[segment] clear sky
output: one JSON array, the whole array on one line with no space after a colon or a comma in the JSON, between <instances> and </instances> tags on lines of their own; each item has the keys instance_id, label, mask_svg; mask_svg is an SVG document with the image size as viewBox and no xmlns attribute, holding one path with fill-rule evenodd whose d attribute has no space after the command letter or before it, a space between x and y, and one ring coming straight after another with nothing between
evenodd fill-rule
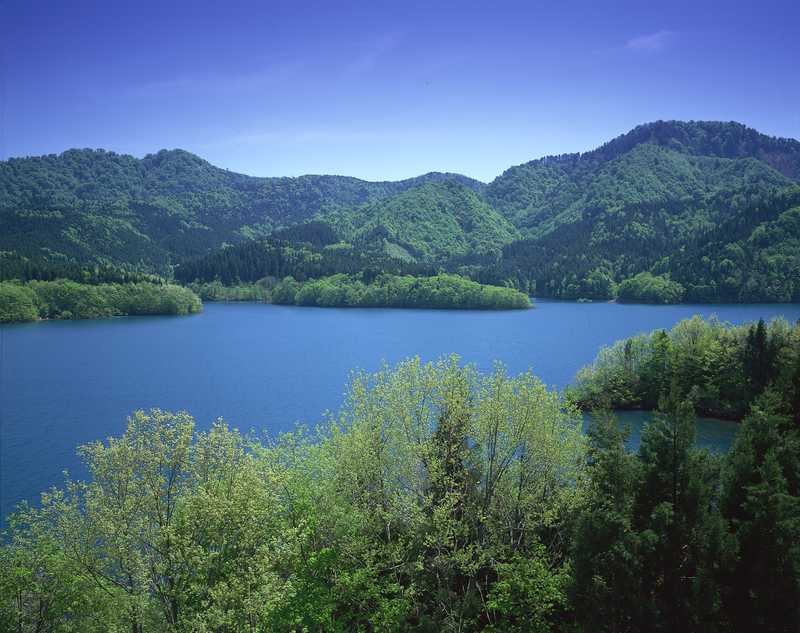
<instances>
[{"instance_id":1,"label":"clear sky","mask_svg":"<svg viewBox=\"0 0 800 633\"><path fill-rule=\"evenodd\" d=\"M488 181L508 167L547 154L588 150L642 122L660 119L738 120L771 135L800 138L800 2L794 0L746 2L658 1L613 2L549 0L545 2L369 0L359 2L239 1L0 0L0 158L53 153L72 147L104 148L140 156L165 148L185 148L222 167L255 175L344 174L370 179L396 179L434 170L459 172Z\"/></svg>"}]
</instances>

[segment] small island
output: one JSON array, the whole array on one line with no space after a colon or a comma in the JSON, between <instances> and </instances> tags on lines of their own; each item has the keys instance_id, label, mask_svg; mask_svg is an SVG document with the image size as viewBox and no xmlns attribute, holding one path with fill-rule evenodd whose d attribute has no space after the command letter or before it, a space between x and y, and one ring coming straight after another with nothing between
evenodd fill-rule
<instances>
[{"instance_id":1,"label":"small island","mask_svg":"<svg viewBox=\"0 0 800 633\"><path fill-rule=\"evenodd\" d=\"M363 275L337 274L300 282L290 276L278 281L263 280L257 283L232 286L225 286L218 282L192 284L191 288L205 300L230 301L261 301L284 305L327 307L362 307L493 310L526 309L532 307L529 296L515 289L483 284L455 275L443 274L428 277L382 274L369 281L365 280Z\"/></svg>"}]
</instances>

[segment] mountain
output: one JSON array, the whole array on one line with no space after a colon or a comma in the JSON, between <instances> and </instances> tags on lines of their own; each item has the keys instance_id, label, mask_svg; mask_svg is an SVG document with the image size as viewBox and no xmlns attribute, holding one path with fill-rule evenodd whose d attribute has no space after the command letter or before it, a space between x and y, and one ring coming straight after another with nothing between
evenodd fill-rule
<instances>
[{"instance_id":1,"label":"mountain","mask_svg":"<svg viewBox=\"0 0 800 633\"><path fill-rule=\"evenodd\" d=\"M513 283L545 297L605 299L615 297L617 284L644 271L680 279L686 300L799 300L796 256L792 256L791 239L784 239L780 232L764 227L770 243L751 241L739 246L751 254L731 260L723 254L751 233L756 233L768 214L773 218L792 209L800 167L800 142L769 137L736 123L696 122L659 122L639 127L591 152L544 158L509 169L486 187L486 198L524 233L525 238L506 247L499 261L482 260L476 276L485 281ZM718 279L723 260L745 267L740 274ZM761 256L771 252L768 264Z\"/></svg>"},{"instance_id":2,"label":"mountain","mask_svg":"<svg viewBox=\"0 0 800 633\"><path fill-rule=\"evenodd\" d=\"M700 199L722 190L728 190L751 184L768 187L783 186L800 179L800 141L768 137L737 123L697 122L658 122L638 127L591 152L547 157L510 168L488 185L485 194L491 204L531 237L542 235L563 224L580 220L583 212L599 209L610 211L632 204L666 202L691 198Z\"/></svg>"},{"instance_id":3,"label":"mountain","mask_svg":"<svg viewBox=\"0 0 800 633\"><path fill-rule=\"evenodd\" d=\"M274 229L294 225L319 215L381 199L427 183L454 181L473 191L481 191L484 184L457 174L432 173L397 182L370 182L343 176L303 176L295 178L255 178L218 168L192 154L181 150L163 151L139 159L100 150L70 150L59 155L14 159L0 163L0 248L34 260L124 263L165 271L176 261L204 253L218 246L270 234Z\"/></svg>"},{"instance_id":4,"label":"mountain","mask_svg":"<svg viewBox=\"0 0 800 633\"><path fill-rule=\"evenodd\" d=\"M432 182L342 212L334 213L325 217L347 240L371 243L382 239L388 252L419 261L442 261L452 257L474 254L500 253L501 247L521 237L515 227L492 207L473 189L454 181Z\"/></svg>"},{"instance_id":5,"label":"mountain","mask_svg":"<svg viewBox=\"0 0 800 633\"><path fill-rule=\"evenodd\" d=\"M623 298L652 300L657 288L668 288L664 301L679 296L688 301L800 301L796 225L800 171L800 141L769 137L738 123L663 121L642 125L589 152L546 157L510 168L487 185L461 175L436 172L398 182L370 182L342 176L303 176L296 178L259 178L228 172L182 150L162 151L142 159L96 150L71 150L60 155L13 159L0 164L0 277L8 277L36 262L49 265L121 264L145 273L216 276L232 280L291 269L307 277L323 270L352 273L358 270L454 271L488 283L511 285L545 297L613 299L624 282ZM241 250L227 251L230 244L243 244ZM263 244L248 248L249 240Z\"/></svg>"}]
</instances>

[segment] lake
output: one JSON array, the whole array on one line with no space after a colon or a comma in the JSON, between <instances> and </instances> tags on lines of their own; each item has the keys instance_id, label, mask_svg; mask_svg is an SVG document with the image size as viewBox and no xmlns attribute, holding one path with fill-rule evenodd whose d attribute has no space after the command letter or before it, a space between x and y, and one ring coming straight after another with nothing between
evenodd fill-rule
<instances>
[{"instance_id":1,"label":"lake","mask_svg":"<svg viewBox=\"0 0 800 633\"><path fill-rule=\"evenodd\" d=\"M531 369L548 384L562 389L582 366L592 360L601 346L640 332L669 327L692 314L717 315L721 320L739 323L782 315L792 321L800 319L800 305L705 305L657 306L538 301L536 310L505 312L305 308L250 304L207 304L202 314L185 317L136 317L86 321L62 321L0 326L0 511L4 517L21 499L36 500L40 491L61 482L63 469L84 477L74 449L79 444L123 433L127 417L134 409L156 407L190 411L203 429L219 416L241 429L289 430L295 422L318 423L324 410L337 408L352 369L376 370L383 359L391 363L417 354L427 361L452 352L488 371L495 360L503 361L513 374ZM727 449L735 432L735 423L706 420L698 422L698 444L720 450ZM633 427L632 444L635 448L646 414L628 413L621 417Z\"/></svg>"}]
</instances>

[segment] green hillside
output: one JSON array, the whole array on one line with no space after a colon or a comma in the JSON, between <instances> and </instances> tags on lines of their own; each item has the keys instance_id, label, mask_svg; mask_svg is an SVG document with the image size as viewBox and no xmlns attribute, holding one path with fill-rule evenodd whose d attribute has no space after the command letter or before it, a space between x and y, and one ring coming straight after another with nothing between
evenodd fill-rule
<instances>
[{"instance_id":1,"label":"green hillside","mask_svg":"<svg viewBox=\"0 0 800 633\"><path fill-rule=\"evenodd\" d=\"M584 212L600 209L610 211L632 204L695 200L723 191L754 185L766 187L785 186L800 176L800 145L797 141L772 139L736 124L705 124L663 123L640 127L592 152L545 158L511 168L488 185L485 195L493 205L529 236L540 236L562 224L580 220ZM739 142L708 139L708 129L719 129L743 136ZM762 139L762 146L757 145L750 132ZM687 138L688 131L694 131L695 135ZM729 152L722 150L730 144Z\"/></svg>"},{"instance_id":2,"label":"green hillside","mask_svg":"<svg viewBox=\"0 0 800 633\"><path fill-rule=\"evenodd\" d=\"M119 275L154 273L184 281L250 281L291 272L302 279L346 273L429 275L452 271L485 283L508 285L546 297L614 299L622 286L625 300L797 301L798 293L796 210L800 175L800 141L769 137L737 123L663 121L640 126L590 152L547 157L508 169L487 186L461 175L436 172L398 182L369 182L342 176L303 176L296 178L257 178L229 172L181 150L164 151L139 159L100 150L71 150L59 155L14 159L0 163L0 278L44 279L93 277L110 266Z\"/></svg>"},{"instance_id":3,"label":"green hillside","mask_svg":"<svg viewBox=\"0 0 800 633\"><path fill-rule=\"evenodd\" d=\"M791 216L776 227L777 216L796 205L796 178L800 171L800 142L767 137L738 124L662 122L639 127L590 153L547 158L509 169L486 187L486 196L494 206L512 220L527 237L506 247L501 258L493 261L485 258L468 268L475 277L490 283L511 283L544 297L613 299L621 283L643 272L654 273L657 286L665 289L659 300L736 301L796 301L799 282ZM624 286L627 299L653 300L652 284L643 277ZM680 291L666 282L670 279L680 284Z\"/></svg>"},{"instance_id":4,"label":"green hillside","mask_svg":"<svg viewBox=\"0 0 800 633\"><path fill-rule=\"evenodd\" d=\"M256 178L222 170L187 152L179 150L159 152L141 159L99 150L71 150L59 155L14 159L0 163L0 250L14 251L33 260L126 263L165 272L171 262L201 254L223 244L267 235L277 228L293 225L321 214L386 197L429 182L457 180L464 186L480 191L482 184L459 175L432 173L399 182L369 182L342 176L303 176L296 178Z\"/></svg>"},{"instance_id":5,"label":"green hillside","mask_svg":"<svg viewBox=\"0 0 800 633\"><path fill-rule=\"evenodd\" d=\"M350 240L372 242L382 239L387 246L395 246L394 254L405 253L420 261L440 261L451 257L471 254L499 253L501 247L519 237L518 231L476 192L460 183L451 181L427 184L409 189L397 195L374 201L353 209L331 215L327 219Z\"/></svg>"}]
</instances>

